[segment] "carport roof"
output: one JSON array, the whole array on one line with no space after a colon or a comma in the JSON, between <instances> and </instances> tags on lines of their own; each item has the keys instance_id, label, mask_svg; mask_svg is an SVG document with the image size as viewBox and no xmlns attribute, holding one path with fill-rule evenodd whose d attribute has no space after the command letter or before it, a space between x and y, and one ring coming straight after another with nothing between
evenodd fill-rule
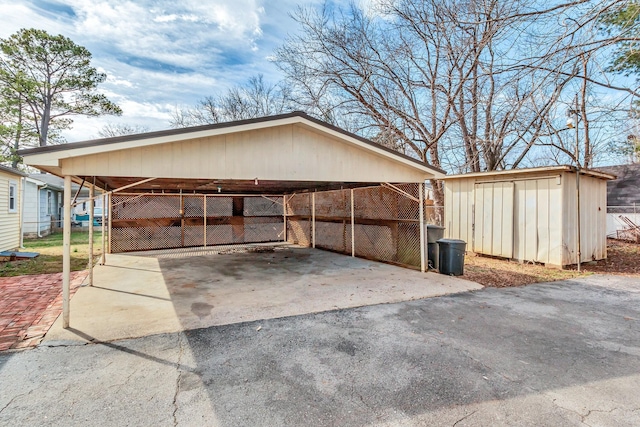
<instances>
[{"instance_id":1,"label":"carport roof","mask_svg":"<svg viewBox=\"0 0 640 427\"><path fill-rule=\"evenodd\" d=\"M283 193L315 189L350 187L377 182L420 182L426 179L444 177L444 171L337 127L297 111L291 113L239 121L86 141L18 151L25 163L59 176L71 175L75 181L87 179L90 183L95 176L97 186L112 189L135 183L145 178L155 178L148 183L133 187L132 191L177 190L212 192L222 192Z\"/></svg>"}]
</instances>

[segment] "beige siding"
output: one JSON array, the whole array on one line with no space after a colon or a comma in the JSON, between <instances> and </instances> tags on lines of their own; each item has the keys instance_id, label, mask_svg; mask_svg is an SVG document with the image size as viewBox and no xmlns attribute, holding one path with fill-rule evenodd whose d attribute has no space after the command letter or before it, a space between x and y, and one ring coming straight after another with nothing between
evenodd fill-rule
<instances>
[{"instance_id":1,"label":"beige siding","mask_svg":"<svg viewBox=\"0 0 640 427\"><path fill-rule=\"evenodd\" d=\"M568 265L577 263L576 249L577 221L576 198L576 174L567 172L555 172L548 174L542 172L519 177L518 173L495 176L460 178L445 181L445 217L446 235L451 238L458 238L468 242L468 248L483 254L508 257L523 261L531 261L554 265ZM582 262L606 258L606 181L598 178L581 175L581 256ZM507 195L510 190L508 184L513 185L513 200L512 217L509 218L509 200ZM512 243L512 255L508 255L510 239Z\"/></svg>"},{"instance_id":2,"label":"beige siding","mask_svg":"<svg viewBox=\"0 0 640 427\"><path fill-rule=\"evenodd\" d=\"M444 226L446 227L445 236L452 238L462 239L468 243L468 248L472 249L473 223L473 211L472 211L474 196L473 190L475 181L470 179L466 180L459 180L445 181L445 200L444 204L445 218Z\"/></svg>"},{"instance_id":3,"label":"beige siding","mask_svg":"<svg viewBox=\"0 0 640 427\"><path fill-rule=\"evenodd\" d=\"M514 182L493 182L491 183L476 183L474 187L474 233L472 246L474 252L509 258L513 256L513 229L514 207Z\"/></svg>"},{"instance_id":4,"label":"beige siding","mask_svg":"<svg viewBox=\"0 0 640 427\"><path fill-rule=\"evenodd\" d=\"M20 231L21 193L21 177L0 170L0 251L18 248L20 244ZM17 200L16 212L9 212L9 182L15 182L17 186Z\"/></svg>"},{"instance_id":5,"label":"beige siding","mask_svg":"<svg viewBox=\"0 0 640 427\"><path fill-rule=\"evenodd\" d=\"M581 175L580 179L581 241L581 261L586 262L606 258L606 181L588 178ZM576 208L577 204L576 175L567 173L564 191L565 205L565 212L564 216L567 226L564 233L565 244L564 253L564 264L575 264L577 260L577 213Z\"/></svg>"},{"instance_id":6,"label":"beige siding","mask_svg":"<svg viewBox=\"0 0 640 427\"><path fill-rule=\"evenodd\" d=\"M73 175L99 175L137 177L245 179L316 181L361 182L420 182L432 176L428 173L407 167L401 163L301 125L285 125L265 129L233 133L222 135L71 158L62 160L62 173Z\"/></svg>"}]
</instances>

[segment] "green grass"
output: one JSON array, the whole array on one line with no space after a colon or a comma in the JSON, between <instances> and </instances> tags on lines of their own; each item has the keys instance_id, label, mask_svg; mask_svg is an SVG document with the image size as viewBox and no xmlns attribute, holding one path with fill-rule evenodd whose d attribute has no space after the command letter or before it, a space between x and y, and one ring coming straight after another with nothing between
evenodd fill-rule
<instances>
[{"instance_id":1,"label":"green grass","mask_svg":"<svg viewBox=\"0 0 640 427\"><path fill-rule=\"evenodd\" d=\"M49 235L45 237L32 239L25 239L23 251L40 253L40 255L34 259L29 260L11 261L0 262L0 277L7 277L38 274L58 273L62 271L62 249L63 235L61 232ZM89 256L88 231L72 231L71 236L71 271L77 271L86 269L88 264ZM101 232L94 232L94 260L101 252Z\"/></svg>"}]
</instances>

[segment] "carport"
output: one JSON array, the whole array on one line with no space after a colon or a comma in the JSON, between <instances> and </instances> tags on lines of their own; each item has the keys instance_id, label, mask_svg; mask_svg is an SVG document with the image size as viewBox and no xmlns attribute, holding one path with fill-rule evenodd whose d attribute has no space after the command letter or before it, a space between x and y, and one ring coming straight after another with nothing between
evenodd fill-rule
<instances>
[{"instance_id":1,"label":"carport","mask_svg":"<svg viewBox=\"0 0 640 427\"><path fill-rule=\"evenodd\" d=\"M109 212L103 234L105 253L178 248L226 248L230 245L282 241L425 270L425 221L430 213L424 198L424 180L443 178L443 171L299 112L235 122L50 146L21 151L25 164L65 178L63 261L63 327L69 327L69 295L71 207L73 203L71 181L90 187L91 197L105 197Z\"/></svg>"}]
</instances>

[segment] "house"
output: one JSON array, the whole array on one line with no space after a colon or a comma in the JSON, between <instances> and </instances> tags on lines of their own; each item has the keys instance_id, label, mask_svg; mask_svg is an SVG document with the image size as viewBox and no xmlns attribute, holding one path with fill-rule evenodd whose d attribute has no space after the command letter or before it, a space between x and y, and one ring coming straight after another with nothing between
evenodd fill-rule
<instances>
[{"instance_id":1,"label":"house","mask_svg":"<svg viewBox=\"0 0 640 427\"><path fill-rule=\"evenodd\" d=\"M0 251L4 251L19 248L21 245L22 194L23 182L27 175L19 171L12 168L0 165Z\"/></svg>"},{"instance_id":2,"label":"house","mask_svg":"<svg viewBox=\"0 0 640 427\"><path fill-rule=\"evenodd\" d=\"M31 174L26 178L25 183L23 231L25 236L34 237L46 236L57 229L61 228L62 214L62 199L64 183L63 179L51 174L39 173L41 174ZM83 187L76 199L76 204L72 210L72 216L87 214L87 201L89 193L87 189ZM75 196L80 185L74 184L71 189ZM99 198L96 202L96 206L102 206Z\"/></svg>"},{"instance_id":3,"label":"house","mask_svg":"<svg viewBox=\"0 0 640 427\"><path fill-rule=\"evenodd\" d=\"M618 165L598 168L600 171L611 174L616 176L616 179L612 180L607 183L607 235L611 237L629 237L622 235L621 231L630 228L629 224L624 220L627 219L640 226L640 164L630 164L628 165Z\"/></svg>"}]
</instances>

